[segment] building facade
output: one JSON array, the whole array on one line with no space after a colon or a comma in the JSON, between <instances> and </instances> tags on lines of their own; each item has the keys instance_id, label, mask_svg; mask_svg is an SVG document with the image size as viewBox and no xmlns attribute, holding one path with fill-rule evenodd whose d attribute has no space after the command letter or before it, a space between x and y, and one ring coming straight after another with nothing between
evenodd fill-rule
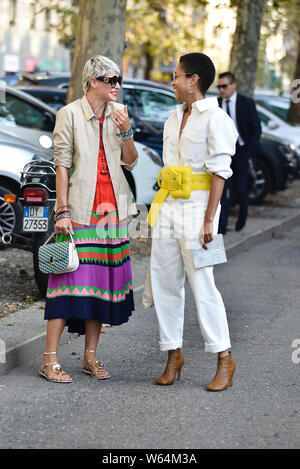
<instances>
[{"instance_id":1,"label":"building facade","mask_svg":"<svg viewBox=\"0 0 300 469\"><path fill-rule=\"evenodd\" d=\"M0 77L9 72L25 72L30 73L34 71L68 71L70 68L70 53L68 49L59 43L59 39L56 31L52 29L51 25L57 24L56 12L52 10L43 10L43 7L47 6L45 1L21 0L0 0ZM61 0L60 4L65 3Z\"/></svg>"}]
</instances>

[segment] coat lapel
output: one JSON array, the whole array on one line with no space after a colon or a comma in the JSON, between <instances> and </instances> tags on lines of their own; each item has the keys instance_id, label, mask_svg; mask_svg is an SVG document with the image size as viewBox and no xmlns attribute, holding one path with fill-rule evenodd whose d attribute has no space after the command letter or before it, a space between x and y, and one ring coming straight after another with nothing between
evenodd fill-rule
<instances>
[{"instance_id":1,"label":"coat lapel","mask_svg":"<svg viewBox=\"0 0 300 469\"><path fill-rule=\"evenodd\" d=\"M237 95L236 102L236 121L238 129L242 128L241 127L240 125L241 109L241 97L238 93Z\"/></svg>"}]
</instances>

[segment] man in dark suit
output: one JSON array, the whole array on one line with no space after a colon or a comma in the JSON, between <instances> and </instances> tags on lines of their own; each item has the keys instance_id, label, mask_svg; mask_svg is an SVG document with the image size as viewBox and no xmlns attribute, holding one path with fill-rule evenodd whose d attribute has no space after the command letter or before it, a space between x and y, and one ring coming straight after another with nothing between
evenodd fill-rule
<instances>
[{"instance_id":1,"label":"man in dark suit","mask_svg":"<svg viewBox=\"0 0 300 469\"><path fill-rule=\"evenodd\" d=\"M219 73L218 88L220 93L219 104L232 118L239 133L239 137L236 146L236 153L233 157L231 167L233 171L232 177L225 182L223 193L221 200L221 211L219 225L219 233L226 233L228 218L228 214L230 199L230 191L232 190L239 205L239 213L235 228L237 232L241 230L245 227L248 211L249 162L249 159L254 155L259 147L259 143L261 132L261 126L254 102L251 98L241 95L236 92L236 81L234 75L230 72Z\"/></svg>"}]
</instances>

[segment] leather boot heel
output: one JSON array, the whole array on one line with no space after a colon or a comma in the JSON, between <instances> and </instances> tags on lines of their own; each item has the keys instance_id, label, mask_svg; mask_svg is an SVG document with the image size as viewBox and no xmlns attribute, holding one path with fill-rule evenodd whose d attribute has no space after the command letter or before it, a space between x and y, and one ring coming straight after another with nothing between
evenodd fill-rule
<instances>
[{"instance_id":1,"label":"leather boot heel","mask_svg":"<svg viewBox=\"0 0 300 469\"><path fill-rule=\"evenodd\" d=\"M182 367L184 363L184 359L179 348L175 350L168 350L168 360L163 374L156 380L156 384L161 385L172 385L174 382L177 374L178 382L181 378L181 373Z\"/></svg>"},{"instance_id":2,"label":"leather boot heel","mask_svg":"<svg viewBox=\"0 0 300 469\"><path fill-rule=\"evenodd\" d=\"M217 392L218 391L222 391L227 389L230 384L231 388L233 385L233 375L236 369L236 366L231 356L231 351L226 356L218 358L218 362L217 371L215 376L212 382L206 387L207 391Z\"/></svg>"}]
</instances>

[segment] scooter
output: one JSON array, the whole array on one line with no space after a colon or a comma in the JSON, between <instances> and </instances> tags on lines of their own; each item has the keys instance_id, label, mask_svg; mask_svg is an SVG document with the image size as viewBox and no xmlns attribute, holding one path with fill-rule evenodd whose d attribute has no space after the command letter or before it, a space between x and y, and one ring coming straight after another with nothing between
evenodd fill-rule
<instances>
[{"instance_id":1,"label":"scooter","mask_svg":"<svg viewBox=\"0 0 300 469\"><path fill-rule=\"evenodd\" d=\"M21 174L21 183L19 191L18 198L22 205L23 213L22 233L6 233L2 234L2 242L5 247L15 247L32 251L35 280L42 297L45 297L48 283L48 275L43 273L39 270L38 255L39 248L50 236L54 230L54 211L56 196L56 190L55 185L56 173L54 163L50 161L36 160L27 164L24 168ZM12 199L9 203L13 203Z\"/></svg>"}]
</instances>

